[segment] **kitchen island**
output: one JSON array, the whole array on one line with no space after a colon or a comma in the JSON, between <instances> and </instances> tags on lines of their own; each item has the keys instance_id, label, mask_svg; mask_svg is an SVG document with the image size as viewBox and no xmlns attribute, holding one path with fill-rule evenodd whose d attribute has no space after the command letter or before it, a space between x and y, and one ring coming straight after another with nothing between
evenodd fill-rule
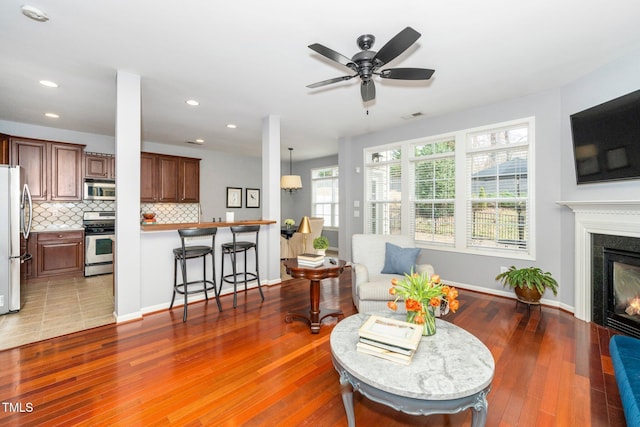
<instances>
[{"instance_id":1,"label":"kitchen island","mask_svg":"<svg viewBox=\"0 0 640 427\"><path fill-rule=\"evenodd\" d=\"M269 270L267 252L270 245L267 233L268 227L278 227L275 220L242 220L231 222L206 222L192 223L148 224L141 225L141 298L140 305L143 314L168 308L170 303L173 290L174 272L174 266L173 249L182 245L177 229L218 227L215 243L215 277L217 285L220 286L220 276L222 259L220 245L224 243L233 242L230 226L253 225L260 225L261 229L259 237L259 261L261 284L266 285L279 280L279 267L272 269L277 271L277 276L269 277ZM202 261L188 263L187 273L189 278L197 279L202 277ZM233 285L225 283L221 291L222 295L233 292ZM197 294L189 297L189 302L204 299L204 294ZM254 265L254 252L249 252L247 262L249 266ZM227 256L225 267L225 271L231 271L230 261ZM207 273L210 278L211 270L210 261L207 261ZM177 298L174 309L182 304L182 298ZM232 308L231 304L223 303L223 310ZM249 283L248 288L257 287L257 283ZM200 244L200 239L192 239L193 244ZM202 244L209 244L211 238L206 238L207 243L203 239ZM239 264L245 262L242 255L238 260ZM277 237L279 246L279 228L277 228ZM182 282L180 276L177 282Z\"/></svg>"}]
</instances>

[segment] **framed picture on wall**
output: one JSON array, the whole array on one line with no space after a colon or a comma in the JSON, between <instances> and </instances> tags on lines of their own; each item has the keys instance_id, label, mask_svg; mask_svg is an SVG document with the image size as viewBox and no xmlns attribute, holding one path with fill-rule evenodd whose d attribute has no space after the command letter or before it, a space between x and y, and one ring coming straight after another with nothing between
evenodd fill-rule
<instances>
[{"instance_id":1,"label":"framed picture on wall","mask_svg":"<svg viewBox=\"0 0 640 427\"><path fill-rule=\"evenodd\" d=\"M242 208L242 188L231 187L227 187L227 203L226 208Z\"/></svg>"},{"instance_id":2,"label":"framed picture on wall","mask_svg":"<svg viewBox=\"0 0 640 427\"><path fill-rule=\"evenodd\" d=\"M260 206L260 189L246 188L246 196L245 194L246 200L246 207L249 208L259 208Z\"/></svg>"}]
</instances>

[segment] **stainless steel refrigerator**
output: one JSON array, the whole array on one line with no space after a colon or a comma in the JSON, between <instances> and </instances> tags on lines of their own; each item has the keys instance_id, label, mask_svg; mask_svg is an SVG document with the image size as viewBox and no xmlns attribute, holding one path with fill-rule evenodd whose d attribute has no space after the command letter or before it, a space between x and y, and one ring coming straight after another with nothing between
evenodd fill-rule
<instances>
[{"instance_id":1,"label":"stainless steel refrigerator","mask_svg":"<svg viewBox=\"0 0 640 427\"><path fill-rule=\"evenodd\" d=\"M19 311L24 303L25 293L25 282L21 281L20 266L31 258L29 254L21 251L21 237L28 240L32 218L32 202L28 187L25 182L25 170L19 166L0 165L0 314L4 314Z\"/></svg>"}]
</instances>

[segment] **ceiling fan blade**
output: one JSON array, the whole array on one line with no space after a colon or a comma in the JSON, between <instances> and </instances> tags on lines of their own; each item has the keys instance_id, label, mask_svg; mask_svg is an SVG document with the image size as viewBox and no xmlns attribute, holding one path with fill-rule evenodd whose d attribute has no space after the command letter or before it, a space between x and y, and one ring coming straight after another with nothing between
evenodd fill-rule
<instances>
[{"instance_id":1,"label":"ceiling fan blade","mask_svg":"<svg viewBox=\"0 0 640 427\"><path fill-rule=\"evenodd\" d=\"M363 102L367 102L372 100L375 99L375 85L372 79L368 81L363 81L361 85L361 94Z\"/></svg>"},{"instance_id":2,"label":"ceiling fan blade","mask_svg":"<svg viewBox=\"0 0 640 427\"><path fill-rule=\"evenodd\" d=\"M309 48L322 55L329 59L330 59L347 67L354 69L355 65L350 59L339 53L318 43L308 45Z\"/></svg>"},{"instance_id":3,"label":"ceiling fan blade","mask_svg":"<svg viewBox=\"0 0 640 427\"><path fill-rule=\"evenodd\" d=\"M435 71L431 69L413 68L395 68L393 69L385 69L380 72L380 77L390 79L413 80L429 80Z\"/></svg>"},{"instance_id":4,"label":"ceiling fan blade","mask_svg":"<svg viewBox=\"0 0 640 427\"><path fill-rule=\"evenodd\" d=\"M387 63L394 59L411 46L422 35L410 27L407 27L386 43L376 54L374 60L379 60L382 65Z\"/></svg>"},{"instance_id":5,"label":"ceiling fan blade","mask_svg":"<svg viewBox=\"0 0 640 427\"><path fill-rule=\"evenodd\" d=\"M315 88L335 83L342 81L348 80L356 76L357 75L352 75L354 76L344 76L330 79L322 81L312 84L305 86L308 88Z\"/></svg>"}]
</instances>

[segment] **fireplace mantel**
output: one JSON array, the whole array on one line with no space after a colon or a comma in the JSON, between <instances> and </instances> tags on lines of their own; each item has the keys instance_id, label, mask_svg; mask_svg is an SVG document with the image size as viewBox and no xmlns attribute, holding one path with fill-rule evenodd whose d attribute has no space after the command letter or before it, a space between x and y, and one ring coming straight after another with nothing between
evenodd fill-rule
<instances>
[{"instance_id":1,"label":"fireplace mantel","mask_svg":"<svg viewBox=\"0 0 640 427\"><path fill-rule=\"evenodd\" d=\"M592 306L591 295L591 234L601 234L634 237L640 238L640 200L610 201L598 200L600 201L560 201L556 203L568 207L575 212L575 262L574 266L575 288L575 317L590 323Z\"/></svg>"}]
</instances>

